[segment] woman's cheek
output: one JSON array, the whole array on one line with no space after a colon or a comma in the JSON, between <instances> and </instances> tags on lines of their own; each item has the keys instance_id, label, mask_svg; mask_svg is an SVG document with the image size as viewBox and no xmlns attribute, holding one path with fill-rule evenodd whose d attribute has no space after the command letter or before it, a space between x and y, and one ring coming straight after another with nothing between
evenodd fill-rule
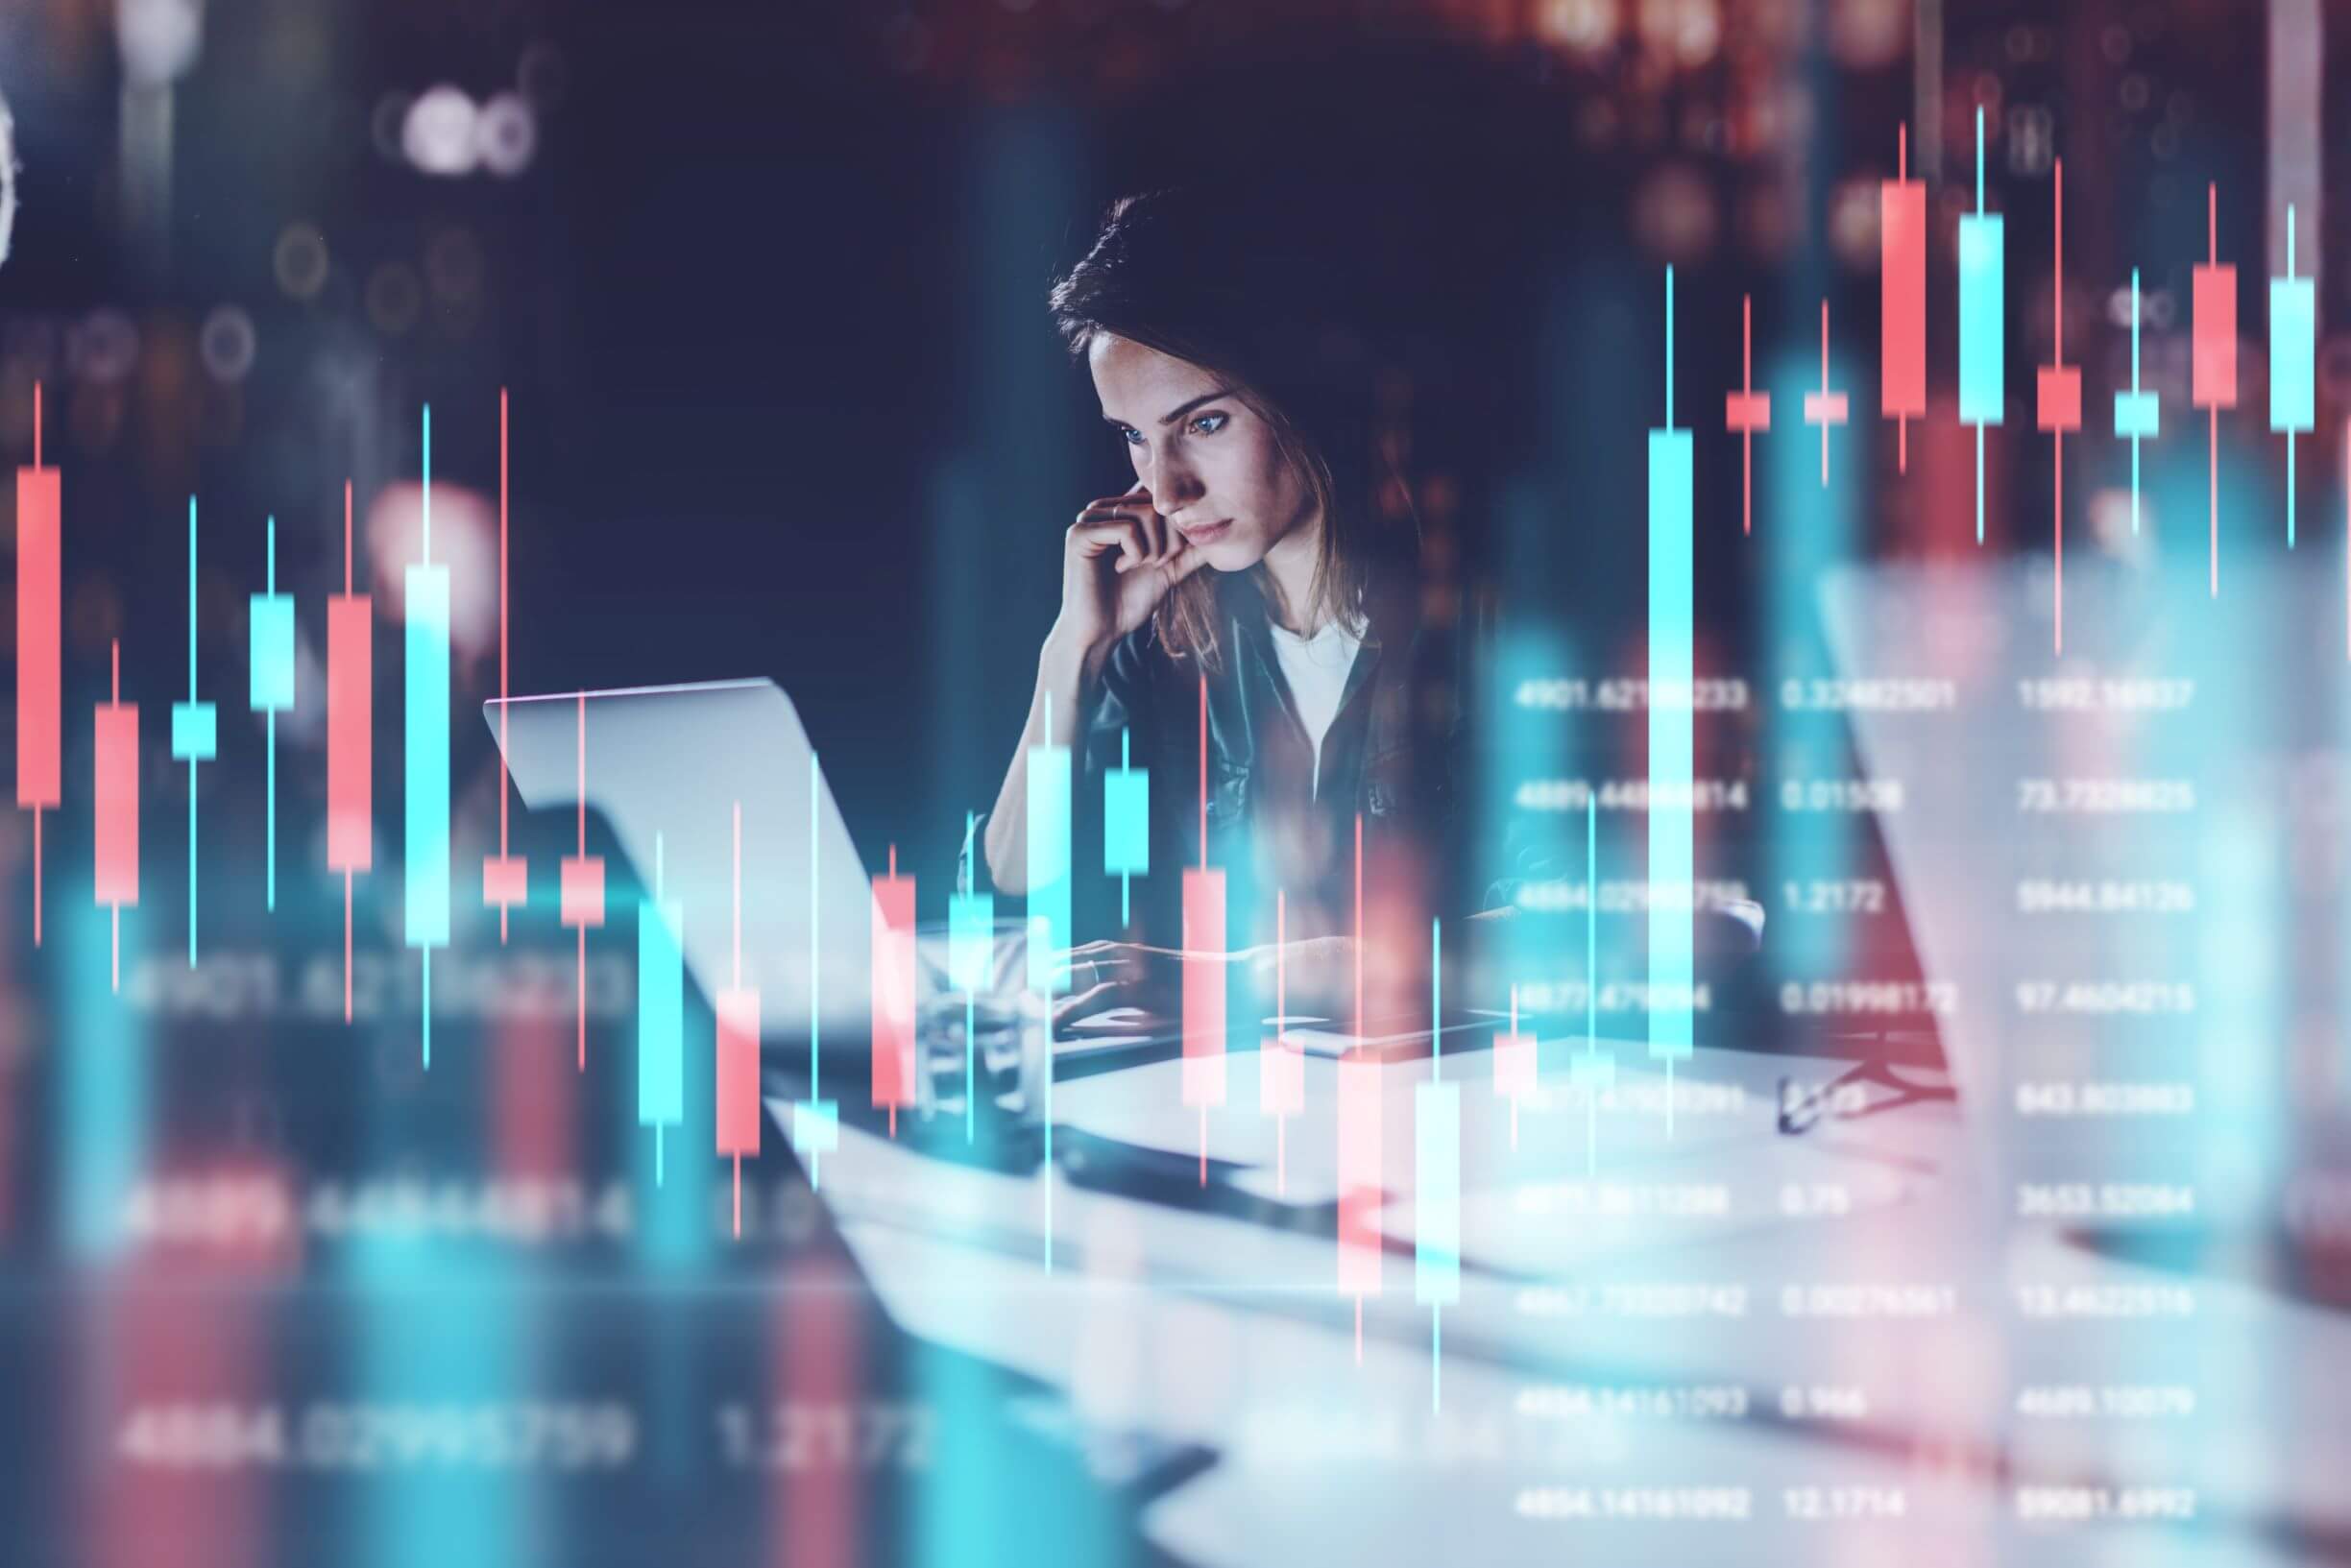
<instances>
[{"instance_id":1,"label":"woman's cheek","mask_svg":"<svg viewBox=\"0 0 2351 1568\"><path fill-rule=\"evenodd\" d=\"M1279 448L1269 440L1264 445L1255 467L1255 488L1260 499L1277 508L1287 499L1288 481L1292 473L1291 466Z\"/></svg>"},{"instance_id":2,"label":"woman's cheek","mask_svg":"<svg viewBox=\"0 0 2351 1568\"><path fill-rule=\"evenodd\" d=\"M1268 465L1269 453L1261 448L1243 454L1235 454L1224 466L1227 471L1224 475L1225 493L1237 504L1231 509L1248 516L1256 517L1267 515L1263 504L1268 497L1268 482L1272 471Z\"/></svg>"}]
</instances>

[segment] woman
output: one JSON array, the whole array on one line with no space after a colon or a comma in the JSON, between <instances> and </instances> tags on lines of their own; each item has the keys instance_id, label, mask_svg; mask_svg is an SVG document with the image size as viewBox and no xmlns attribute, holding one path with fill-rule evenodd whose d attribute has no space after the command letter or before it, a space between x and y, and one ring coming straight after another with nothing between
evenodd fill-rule
<instances>
[{"instance_id":1,"label":"woman","mask_svg":"<svg viewBox=\"0 0 2351 1568\"><path fill-rule=\"evenodd\" d=\"M1142 941L1097 942L1076 949L1064 1020L1126 1002L1168 1003L1183 937L1179 871L1205 863L1225 872L1226 952L1271 991L1278 981L1307 1004L1331 1002L1351 979L1360 818L1368 923L1420 933L1379 967L1383 981L1425 984L1426 911L1459 906L1444 890L1465 704L1452 628L1424 625L1417 533L1407 505L1386 517L1373 499L1393 470L1376 448L1370 381L1357 336L1329 301L1337 246L1292 214L1176 189L1120 200L1085 258L1055 283L1050 299L1058 331L1090 372L1103 418L1128 453L1137 484L1083 506L1065 535L1062 611L1043 643L1030 717L985 830L986 861L999 889L1025 888L1029 751L1049 738L1079 748L1073 805L1077 869L1097 893L1118 885L1100 872L1102 773L1127 759L1151 776L1151 871L1134 894Z\"/></svg>"},{"instance_id":2,"label":"woman","mask_svg":"<svg viewBox=\"0 0 2351 1568\"><path fill-rule=\"evenodd\" d=\"M1465 809L1482 635L1442 615L1460 595L1433 591L1405 490L1377 438L1369 365L1332 282L1348 256L1328 225L1286 208L1173 189L1118 201L1086 256L1052 288L1055 326L1090 374L1103 417L1127 452L1137 483L1081 507L1064 538L1062 610L1043 644L1028 720L985 831L985 860L1000 890L1025 890L1030 750L1052 741L1078 749L1072 806L1075 883L1101 903L1119 885L1103 871L1103 775L1125 761L1150 774L1151 863L1121 938L1076 945L1060 1021L1132 1002L1172 1011L1185 953L1237 960L1262 1001L1372 1022L1429 1001L1431 917L1447 920L1446 995L1464 1003L1500 1006L1509 986L1466 950L1493 945L1514 884L1479 832ZM1178 877L1195 865L1224 872L1224 942L1187 932ZM1698 940L1705 959L1751 952L1762 911L1749 905L1733 920L1702 913ZM1528 843L1514 869L1560 869L1565 859Z\"/></svg>"}]
</instances>

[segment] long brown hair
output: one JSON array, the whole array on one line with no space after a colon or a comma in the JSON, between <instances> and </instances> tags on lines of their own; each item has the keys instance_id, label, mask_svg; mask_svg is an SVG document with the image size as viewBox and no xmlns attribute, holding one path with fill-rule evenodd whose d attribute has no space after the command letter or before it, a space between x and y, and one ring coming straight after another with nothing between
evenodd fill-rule
<instances>
[{"instance_id":1,"label":"long brown hair","mask_svg":"<svg viewBox=\"0 0 2351 1568\"><path fill-rule=\"evenodd\" d=\"M1193 187L1171 187L1123 197L1112 204L1087 254L1054 283L1048 299L1054 324L1074 356L1083 361L1096 335L1110 333L1198 366L1224 382L1272 431L1279 450L1297 467L1321 515L1322 532L1308 605L1293 607L1312 625L1333 618L1369 638L1374 576L1384 565L1410 558L1417 543L1407 499L1402 529L1382 519L1375 504L1380 484L1394 471L1375 437L1373 356L1356 312L1349 312L1339 285L1347 259L1326 216L1293 199L1218 197ZM1173 656L1219 666L1216 574L1200 570L1174 587L1153 614L1159 640ZM1268 591L1262 564L1249 574L1260 591Z\"/></svg>"}]
</instances>

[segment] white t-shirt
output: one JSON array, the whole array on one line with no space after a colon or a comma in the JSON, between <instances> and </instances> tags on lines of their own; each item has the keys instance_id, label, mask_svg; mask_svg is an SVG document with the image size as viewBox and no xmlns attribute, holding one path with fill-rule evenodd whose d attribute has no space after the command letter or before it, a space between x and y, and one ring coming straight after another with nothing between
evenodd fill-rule
<instances>
[{"instance_id":1,"label":"white t-shirt","mask_svg":"<svg viewBox=\"0 0 2351 1568\"><path fill-rule=\"evenodd\" d=\"M1314 754L1313 793L1319 797L1320 746L1340 706L1343 693L1362 639L1334 620L1307 639L1276 625L1271 628L1279 664Z\"/></svg>"}]
</instances>

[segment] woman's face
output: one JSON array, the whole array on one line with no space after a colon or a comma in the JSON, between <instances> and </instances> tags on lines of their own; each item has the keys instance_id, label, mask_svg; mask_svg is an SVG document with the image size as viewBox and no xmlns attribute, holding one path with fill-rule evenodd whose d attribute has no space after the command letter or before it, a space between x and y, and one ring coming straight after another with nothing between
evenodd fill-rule
<instances>
[{"instance_id":1,"label":"woman's face","mask_svg":"<svg viewBox=\"0 0 2351 1568\"><path fill-rule=\"evenodd\" d=\"M1104 418L1127 445L1138 480L1149 490L1155 509L1202 553L1207 567L1228 572L1248 569L1286 538L1306 540L1315 504L1303 475L1280 449L1272 428L1223 382L1200 367L1119 336L1101 332L1089 346L1089 364Z\"/></svg>"}]
</instances>

